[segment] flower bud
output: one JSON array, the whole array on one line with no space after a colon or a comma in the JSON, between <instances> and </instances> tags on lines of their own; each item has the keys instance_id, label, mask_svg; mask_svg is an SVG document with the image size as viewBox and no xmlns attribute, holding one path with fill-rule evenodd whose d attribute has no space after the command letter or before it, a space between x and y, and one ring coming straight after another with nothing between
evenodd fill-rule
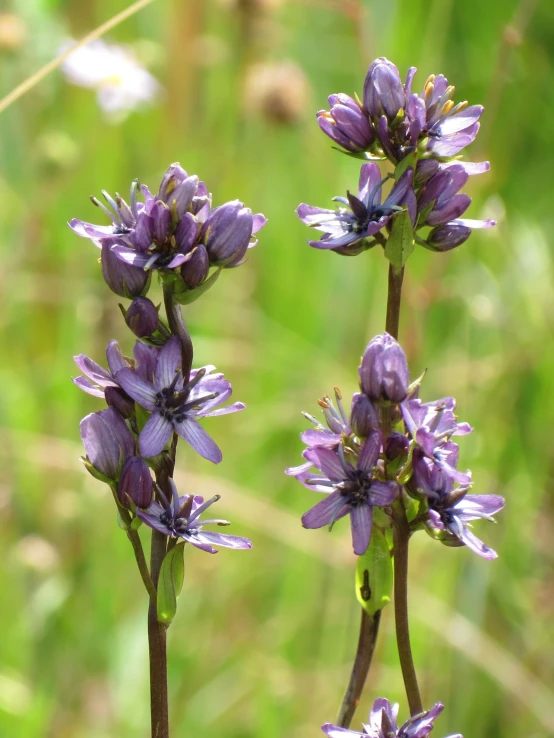
<instances>
[{"instance_id":1,"label":"flower bud","mask_svg":"<svg viewBox=\"0 0 554 738\"><path fill-rule=\"evenodd\" d=\"M147 291L147 287L150 277L150 273L145 272L142 268L133 266L122 261L115 255L111 249L113 242L108 243L105 241L102 245L101 258L101 266L104 279L109 288L119 296L129 298L137 297Z\"/></svg>"},{"instance_id":2,"label":"flower bud","mask_svg":"<svg viewBox=\"0 0 554 738\"><path fill-rule=\"evenodd\" d=\"M112 406L108 409L88 415L81 421L80 432L82 440L88 459L94 470L107 479L113 481L117 480L122 463L135 452L135 442L124 420Z\"/></svg>"},{"instance_id":3,"label":"flower bud","mask_svg":"<svg viewBox=\"0 0 554 738\"><path fill-rule=\"evenodd\" d=\"M204 282L208 275L210 267L208 253L204 244L199 244L194 250L188 261L184 263L181 269L181 275L187 287L191 289L195 288Z\"/></svg>"},{"instance_id":4,"label":"flower bud","mask_svg":"<svg viewBox=\"0 0 554 738\"><path fill-rule=\"evenodd\" d=\"M158 316L158 312L154 304L148 298L142 297L138 297L134 299L126 313L125 320L128 326L137 337L140 338L151 336L157 329L159 320Z\"/></svg>"},{"instance_id":5,"label":"flower bud","mask_svg":"<svg viewBox=\"0 0 554 738\"><path fill-rule=\"evenodd\" d=\"M370 341L362 358L362 363L359 369L360 382L362 391L372 400L376 402L388 401L394 403L400 403L406 398L408 389L409 373L405 356L403 350L394 338L387 333L383 333Z\"/></svg>"},{"instance_id":6,"label":"flower bud","mask_svg":"<svg viewBox=\"0 0 554 738\"><path fill-rule=\"evenodd\" d=\"M384 445L384 453L388 461L393 461L408 453L409 443L408 438L404 435L397 432L393 432L388 437Z\"/></svg>"},{"instance_id":7,"label":"flower bud","mask_svg":"<svg viewBox=\"0 0 554 738\"><path fill-rule=\"evenodd\" d=\"M235 200L216 208L210 215L205 225L203 240L206 247L211 265L225 267L231 262L239 262L245 254L249 244L253 228L253 217L250 209L244 207L240 201Z\"/></svg>"},{"instance_id":8,"label":"flower bud","mask_svg":"<svg viewBox=\"0 0 554 738\"><path fill-rule=\"evenodd\" d=\"M397 67L384 57L380 57L371 64L368 70L364 84L363 99L365 109L371 118L378 118L384 113L391 122L405 106L405 91Z\"/></svg>"},{"instance_id":9,"label":"flower bud","mask_svg":"<svg viewBox=\"0 0 554 738\"><path fill-rule=\"evenodd\" d=\"M125 507L129 507L129 498L138 508L147 508L151 504L153 497L153 484L150 469L142 457L136 456L131 456L125 463L121 472L118 487L118 494L121 504Z\"/></svg>"},{"instance_id":10,"label":"flower bud","mask_svg":"<svg viewBox=\"0 0 554 738\"><path fill-rule=\"evenodd\" d=\"M129 418L135 415L135 402L119 387L109 386L104 389L105 398L108 406L115 408L124 418Z\"/></svg>"},{"instance_id":11,"label":"flower bud","mask_svg":"<svg viewBox=\"0 0 554 738\"><path fill-rule=\"evenodd\" d=\"M156 199L164 201L167 204L169 204L170 196L181 183L188 178L187 172L183 169L179 163L174 163L169 166L164 175L161 182L159 192Z\"/></svg>"},{"instance_id":12,"label":"flower bud","mask_svg":"<svg viewBox=\"0 0 554 738\"><path fill-rule=\"evenodd\" d=\"M367 438L371 431L379 427L379 420L377 411L366 394L362 393L356 393L353 397L351 409L351 418L350 420L352 429L356 435L362 438Z\"/></svg>"},{"instance_id":13,"label":"flower bud","mask_svg":"<svg viewBox=\"0 0 554 738\"><path fill-rule=\"evenodd\" d=\"M374 137L373 130L366 113L355 100L343 93L329 96L330 111L321 110L317 114L317 118L320 128L334 141L344 149L353 153L367 150L371 146Z\"/></svg>"},{"instance_id":14,"label":"flower bud","mask_svg":"<svg viewBox=\"0 0 554 738\"><path fill-rule=\"evenodd\" d=\"M434 251L441 252L452 250L466 241L471 234L471 228L462 225L450 224L433 229L430 233L427 239L427 243L429 248Z\"/></svg>"}]
</instances>

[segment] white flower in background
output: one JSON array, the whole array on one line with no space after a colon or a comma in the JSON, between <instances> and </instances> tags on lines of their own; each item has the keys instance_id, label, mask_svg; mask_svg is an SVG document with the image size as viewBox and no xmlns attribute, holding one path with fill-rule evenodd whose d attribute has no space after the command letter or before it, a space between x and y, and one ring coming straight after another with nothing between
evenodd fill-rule
<instances>
[{"instance_id":1,"label":"white flower in background","mask_svg":"<svg viewBox=\"0 0 554 738\"><path fill-rule=\"evenodd\" d=\"M145 104L152 102L161 91L161 87L155 78L141 66L131 50L127 47L107 43L101 40L95 40L79 48L64 61L61 68L67 80L76 85L96 90L99 105L108 116L119 118ZM76 42L70 40L63 45L59 52L63 53Z\"/></svg>"}]
</instances>

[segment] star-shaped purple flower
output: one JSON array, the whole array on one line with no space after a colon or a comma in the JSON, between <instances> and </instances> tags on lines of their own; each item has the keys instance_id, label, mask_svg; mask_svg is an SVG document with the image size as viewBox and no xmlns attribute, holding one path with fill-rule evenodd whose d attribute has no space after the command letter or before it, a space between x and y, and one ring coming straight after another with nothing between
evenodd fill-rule
<instances>
[{"instance_id":1,"label":"star-shaped purple flower","mask_svg":"<svg viewBox=\"0 0 554 738\"><path fill-rule=\"evenodd\" d=\"M394 214L406 206L415 219L415 196L411 188L413 169L407 169L397 181L385 201L381 204L381 194L383 181L377 164L370 162L363 164L360 171L359 190L357 197L348 192L346 198L338 197L333 199L345 205L337 211L303 204L299 205L296 212L303 223L324 233L321 239L307 242L313 247L321 249L330 249L342 254L357 253L359 249L352 250L353 245L372 237L386 225Z\"/></svg>"},{"instance_id":2,"label":"star-shaped purple flower","mask_svg":"<svg viewBox=\"0 0 554 738\"><path fill-rule=\"evenodd\" d=\"M182 359L181 341L177 336L172 336L160 351L157 361L153 382L145 380L129 368L123 368L116 373L115 380L126 393L151 414L140 434L139 445L141 455L148 458L160 454L174 431L186 441L203 457L217 464L223 459L220 449L197 421L201 418L227 414L244 409L245 405L239 402L217 409L220 404L230 397L232 390L231 385L220 373L212 374L214 367L205 367L191 372L188 382L184 383L181 369Z\"/></svg>"},{"instance_id":3,"label":"star-shaped purple flower","mask_svg":"<svg viewBox=\"0 0 554 738\"><path fill-rule=\"evenodd\" d=\"M305 449L303 456L309 461L301 466L287 469L287 474L294 476L305 486L316 491L324 493L328 496L303 515L302 523L305 528L319 528L333 525L336 520L350 514L353 548L355 555L363 555L369 546L372 530L372 507L390 505L399 491L395 482L378 480L373 475L381 450L382 436L379 430L372 430L360 450L355 465L346 459L342 442L336 451L322 446ZM313 465L322 475L317 475L309 471Z\"/></svg>"},{"instance_id":4,"label":"star-shaped purple flower","mask_svg":"<svg viewBox=\"0 0 554 738\"><path fill-rule=\"evenodd\" d=\"M221 498L218 494L206 501L200 496L187 495L180 497L173 480L171 478L172 499L168 500L158 486L158 493L161 503L155 501L145 510L137 508L136 513L137 517L150 527L172 538L180 538L200 549L213 554L218 553L213 545L234 549L249 549L253 546L250 540L243 537L211 532L203 530L203 526L213 524L221 526L229 525L228 521L219 519L199 520L200 515L215 502Z\"/></svg>"},{"instance_id":5,"label":"star-shaped purple flower","mask_svg":"<svg viewBox=\"0 0 554 738\"><path fill-rule=\"evenodd\" d=\"M397 721L399 705L395 704L391 705L387 698L377 698L374 703L369 718L369 724L363 726L363 731L359 732L344 728L328 723L322 726L322 731L330 738L390 738L427 738L434 726L434 722L445 707L440 703L436 703L431 710L425 711L408 719L399 729ZM459 734L448 736L448 738L464 738Z\"/></svg>"},{"instance_id":6,"label":"star-shaped purple flower","mask_svg":"<svg viewBox=\"0 0 554 738\"><path fill-rule=\"evenodd\" d=\"M419 399L407 400L400 405L406 427L417 447L421 449L425 455L434 462L454 480L462 484L469 484L472 476L460 472L450 463L448 458L454 444L449 444L450 438L455 435L465 435L473 431L468 423L458 423L454 411L457 405L453 397L446 397L433 402L424 403Z\"/></svg>"},{"instance_id":7,"label":"star-shaped purple flower","mask_svg":"<svg viewBox=\"0 0 554 738\"><path fill-rule=\"evenodd\" d=\"M440 539L451 545L465 545L483 558L490 560L497 558L497 553L488 547L469 530L471 522L480 519L487 519L493 521L493 516L504 508L504 499L497 495L477 495L467 494L470 487L469 483L455 488L453 478L436 464L430 461L420 449L415 449L413 460L413 477L411 483L419 493L423 494L428 498L430 528L445 533L447 537ZM451 466L457 465L458 449L455 444L447 444L452 447L449 459Z\"/></svg>"}]
</instances>

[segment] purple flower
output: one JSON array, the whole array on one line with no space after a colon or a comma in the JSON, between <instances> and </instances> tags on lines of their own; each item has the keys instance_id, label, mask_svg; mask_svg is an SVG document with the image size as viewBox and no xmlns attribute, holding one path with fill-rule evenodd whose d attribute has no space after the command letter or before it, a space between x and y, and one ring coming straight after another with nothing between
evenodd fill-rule
<instances>
[{"instance_id":1,"label":"purple flower","mask_svg":"<svg viewBox=\"0 0 554 738\"><path fill-rule=\"evenodd\" d=\"M131 456L125 463L122 469L118 486L118 494L121 504L125 507L129 507L129 500L136 506L140 508L147 508L151 505L153 497L153 483L149 467L141 457L137 456Z\"/></svg>"},{"instance_id":2,"label":"purple flower","mask_svg":"<svg viewBox=\"0 0 554 738\"><path fill-rule=\"evenodd\" d=\"M146 203L138 203L137 198L139 187L138 181L132 182L130 206L118 195L114 199L108 193L103 192L108 208L93 197L92 202L102 209L112 222L112 226L98 226L74 218L69 225L77 234L109 245L113 254L124 263L144 270L163 267L171 269L181 265L189 258L198 234L200 220L198 216L205 205L209 205L209 198L205 187L196 176L190 176L177 164L173 164L167 170L162 181L158 195L152 196L147 187L141 187Z\"/></svg>"},{"instance_id":3,"label":"purple flower","mask_svg":"<svg viewBox=\"0 0 554 738\"><path fill-rule=\"evenodd\" d=\"M374 133L367 114L357 101L345 94L332 94L328 99L330 107L330 111L320 110L317 114L317 120L321 130L345 150L354 153L367 150L374 141Z\"/></svg>"},{"instance_id":4,"label":"purple flower","mask_svg":"<svg viewBox=\"0 0 554 738\"><path fill-rule=\"evenodd\" d=\"M80 423L80 434L89 462L95 470L108 479L114 481L118 479L122 464L135 453L135 442L131 433L124 420L114 408L111 407L105 410L87 415Z\"/></svg>"},{"instance_id":5,"label":"purple flower","mask_svg":"<svg viewBox=\"0 0 554 738\"><path fill-rule=\"evenodd\" d=\"M396 483L388 481L381 481L374 477L374 471L381 451L382 437L380 431L373 429L362 447L354 464L345 458L345 449L342 442L335 451L321 446L305 449L303 456L309 461L299 467L287 469L287 473L297 478L306 487L325 493L328 496L303 515L302 523L305 528L319 528L333 525L335 521L350 513L353 547L355 555L363 555L367 549L371 538L372 528L372 507L377 506L388 506L399 492ZM313 465L322 475L315 475L309 470Z\"/></svg>"},{"instance_id":6,"label":"purple flower","mask_svg":"<svg viewBox=\"0 0 554 738\"><path fill-rule=\"evenodd\" d=\"M159 320L158 311L154 304L146 297L138 297L133 300L126 313L125 320L127 325L137 337L141 338L150 336L157 330Z\"/></svg>"},{"instance_id":7,"label":"purple flower","mask_svg":"<svg viewBox=\"0 0 554 738\"><path fill-rule=\"evenodd\" d=\"M214 409L232 395L231 384L220 374L210 374L215 367L205 367L192 371L188 382L184 384L181 368L182 359L181 340L176 336L172 336L161 350L157 359L153 380L146 380L128 368L122 368L116 374L115 379L127 394L152 414L138 437L141 455L148 458L158 455L163 449L173 433L177 433L183 438L203 457L217 464L222 460L221 450L198 423L197 419L235 412L245 407L243 403L238 402L223 408Z\"/></svg>"},{"instance_id":8,"label":"purple flower","mask_svg":"<svg viewBox=\"0 0 554 738\"><path fill-rule=\"evenodd\" d=\"M482 518L493 520L493 516L504 507L504 499L497 495L477 495L467 494L470 487L468 484L454 488L454 481L444 470L424 456L420 449L415 449L413 463L414 473L411 481L417 492L424 495L428 499L429 511L429 527L439 532L439 537L448 545L465 545L483 558L490 560L497 558L496 552L483 544L469 529L467 523ZM458 450L454 447L449 460L453 466L457 462Z\"/></svg>"},{"instance_id":9,"label":"purple flower","mask_svg":"<svg viewBox=\"0 0 554 738\"><path fill-rule=\"evenodd\" d=\"M407 400L401 404L402 413L406 427L416 447L420 449L425 457L436 463L447 475L461 484L470 484L471 476L458 471L455 467L457 460L457 446L449 441L451 437L457 435L465 435L473 431L469 423L458 423L454 412L456 405L455 399L449 396L433 402L424 403L419 399ZM451 463L450 455L455 452L455 463Z\"/></svg>"},{"instance_id":10,"label":"purple flower","mask_svg":"<svg viewBox=\"0 0 554 738\"><path fill-rule=\"evenodd\" d=\"M133 367L137 374L146 381L151 381L159 352L159 348L148 346L137 340L134 349L134 362L130 362L122 353L117 341L113 340L108 343L106 351L107 361L109 369L105 369L84 354L79 355L74 357L75 362L84 375L72 379L73 383L88 394L108 399L107 391L113 388L121 389L115 375L120 369Z\"/></svg>"},{"instance_id":11,"label":"purple flower","mask_svg":"<svg viewBox=\"0 0 554 738\"><path fill-rule=\"evenodd\" d=\"M384 57L380 57L370 65L364 82L363 99L365 111L373 118L378 118L384 113L389 120L393 120L405 106L405 89L402 83L398 69L394 64Z\"/></svg>"},{"instance_id":12,"label":"purple flower","mask_svg":"<svg viewBox=\"0 0 554 738\"><path fill-rule=\"evenodd\" d=\"M144 523L170 537L175 538L180 538L202 550L215 554L217 550L213 546L221 546L233 549L250 549L253 545L248 538L211 532L202 530L204 525L215 524L221 526L229 525L228 521L217 519L199 521L199 516L216 501L220 499L219 494L205 502L202 496L187 495L179 497L175 484L171 478L172 499L168 501L158 486L158 492L161 503L155 501L145 510L137 509L136 514Z\"/></svg>"},{"instance_id":13,"label":"purple flower","mask_svg":"<svg viewBox=\"0 0 554 738\"><path fill-rule=\"evenodd\" d=\"M121 297L125 297L130 299L145 294L148 289L150 278L150 274L139 268L126 263L120 260L112 250L112 246L116 244L125 245L121 242L108 240L102 242L92 239L93 243L101 248L101 266L104 279L109 288Z\"/></svg>"},{"instance_id":14,"label":"purple flower","mask_svg":"<svg viewBox=\"0 0 554 738\"><path fill-rule=\"evenodd\" d=\"M427 147L432 154L439 157L451 157L456 155L466 146L473 142L479 130L479 119L485 109L480 105L468 106L467 102L463 102L456 105L451 99L455 88L448 85L448 80L442 75L431 75L426 82L422 95L418 99L417 114L421 119L423 133L427 135L429 139Z\"/></svg>"},{"instance_id":15,"label":"purple flower","mask_svg":"<svg viewBox=\"0 0 554 738\"><path fill-rule=\"evenodd\" d=\"M397 720L399 704L392 704L385 698L377 698L374 703L369 718L369 724L363 726L363 732L354 731L327 723L322 726L322 731L330 738L381 738L427 738L434 726L434 722L445 707L440 703L436 703L431 710L425 711L408 719L402 727L398 728ZM447 738L463 738L459 733Z\"/></svg>"},{"instance_id":16,"label":"purple flower","mask_svg":"<svg viewBox=\"0 0 554 738\"><path fill-rule=\"evenodd\" d=\"M211 265L219 267L234 267L243 263L247 250L256 245L257 241L251 242L252 236L266 224L267 220L262 214L252 215L252 211L244 206L239 200L234 200L215 209L211 212L204 225L201 238L205 246Z\"/></svg>"},{"instance_id":17,"label":"purple flower","mask_svg":"<svg viewBox=\"0 0 554 738\"><path fill-rule=\"evenodd\" d=\"M435 228L428 236L429 247L438 251L444 251L449 250L462 243L469 237L472 228L488 228L497 224L495 220L468 220L460 217L467 209L472 201L468 195L459 192L469 178L467 168L460 163L453 162L447 166L438 169L435 174L426 181L418 195L418 228L426 225Z\"/></svg>"},{"instance_id":18,"label":"purple flower","mask_svg":"<svg viewBox=\"0 0 554 738\"><path fill-rule=\"evenodd\" d=\"M395 339L386 332L373 338L369 343L364 353L359 371L361 390L374 402L385 402L400 403L407 397L409 380L409 371L405 355L401 347Z\"/></svg>"},{"instance_id":19,"label":"purple flower","mask_svg":"<svg viewBox=\"0 0 554 738\"><path fill-rule=\"evenodd\" d=\"M410 210L410 214L415 216L415 197L411 188L413 172L409 167L394 185L386 200L381 205L381 193L383 181L378 166L372 162L363 164L360 171L359 190L357 198L347 191L347 198L337 197L333 199L345 205L337 210L319 208L304 204L299 205L296 212L303 223L324 233L323 237L319 240L307 242L313 247L323 249L330 249L343 254L353 254L370 247L374 242L366 245L358 243L377 234L389 221L393 215L407 205ZM354 244L359 245L352 250Z\"/></svg>"}]
</instances>

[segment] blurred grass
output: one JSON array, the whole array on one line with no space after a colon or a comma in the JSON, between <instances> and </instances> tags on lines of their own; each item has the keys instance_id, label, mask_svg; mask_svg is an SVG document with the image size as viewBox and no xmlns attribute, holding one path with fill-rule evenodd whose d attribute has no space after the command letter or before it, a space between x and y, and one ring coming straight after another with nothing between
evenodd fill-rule
<instances>
[{"instance_id":1,"label":"blurred grass","mask_svg":"<svg viewBox=\"0 0 554 738\"><path fill-rule=\"evenodd\" d=\"M72 217L94 218L87 195L125 189L136 175L155 188L166 166L175 159L206 180L217 204L236 197L271 219L246 267L222 275L215 289L187 310L199 363L214 363L227 374L248 411L209 426L225 452L224 464L216 470L183 449L180 467L184 488L200 492L223 485L223 506L237 533L252 536L256 549L250 554L189 552L180 612L170 631L170 684L174 736L296 738L320 735L319 725L335 718L357 637L358 617L346 525L327 532L301 530L299 516L313 499L281 470L300 459L301 410L315 411L317 398L338 384L346 395L355 390L357 361L368 339L384 327L386 264L377 252L349 260L311 250L293 211L300 201L323 205L357 181L357 164L333 151L314 123L314 113L332 92L361 90L366 64L383 53L404 69L418 65L420 87L429 73L442 71L457 84L457 98L487 104L482 129L469 158L491 160L492 172L472 182L472 217L492 215L500 220L494 233L476 232L465 246L444 257L417 250L409 264L401 331L414 376L428 366L424 395L430 399L451 392L476 432L462 443L462 464L473 469L476 492L498 491L508 499L497 526L482 525L484 538L501 553L493 564L418 536L413 545L413 639L426 705L440 699L447 705L436 735L458 732L473 738L540 738L554 734L553 679L554 554L553 445L554 299L551 133L554 129L554 13L550 2L402 1L387 3L328 0L233 0L199 3L159 0L109 37L133 45L166 89L163 102L116 125L105 122L92 92L70 86L56 73L0 116L0 347L0 551L0 737L122 738L148 735L145 599L128 544L116 525L112 501L78 463L78 421L99 406L72 386L73 354L84 352L100 360L109 337L131 348L114 296L103 286L93 247L71 234L65 223ZM0 94L4 94L53 56L65 35L79 37L126 6L122 1L16 0L1 7L21 17L27 38L14 48L0 48ZM375 666L356 719L364 720L373 697L386 694L406 711L392 630L392 613L386 612ZM260 66L288 62L281 90L255 89Z\"/></svg>"}]
</instances>

